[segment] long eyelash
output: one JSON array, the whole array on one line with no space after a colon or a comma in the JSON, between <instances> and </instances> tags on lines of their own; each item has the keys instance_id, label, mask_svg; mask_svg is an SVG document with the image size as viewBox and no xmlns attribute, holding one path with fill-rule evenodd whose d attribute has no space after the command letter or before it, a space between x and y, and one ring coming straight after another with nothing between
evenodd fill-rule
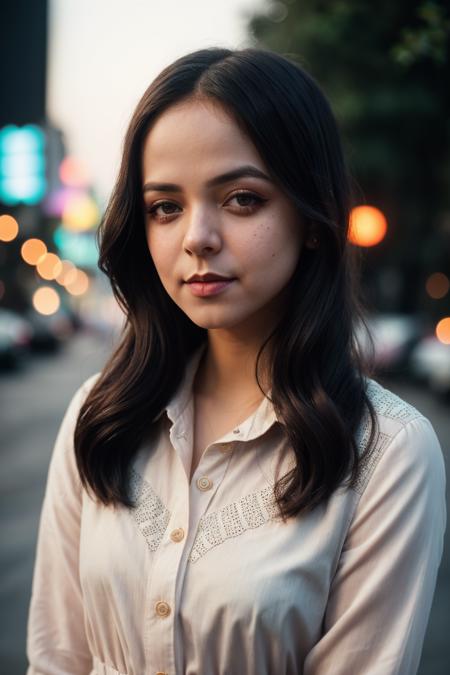
<instances>
[{"instance_id":1,"label":"long eyelash","mask_svg":"<svg viewBox=\"0 0 450 675\"><path fill-rule=\"evenodd\" d=\"M229 196L227 202L231 200L236 197L243 196L247 196L253 199L255 202L254 204L242 206L243 205L238 205L241 210L246 211L244 210L251 211L256 207L268 201L268 200L261 197L257 195L252 192L245 190L239 190ZM157 203L146 209L146 212L154 217L157 209L165 204L173 204L173 202L166 200ZM163 222L170 218L178 212L174 211L175 212L167 214L163 214L158 218Z\"/></svg>"},{"instance_id":2,"label":"long eyelash","mask_svg":"<svg viewBox=\"0 0 450 675\"><path fill-rule=\"evenodd\" d=\"M172 204L174 203L167 200L166 201L162 201L155 204L150 207L146 208L146 212L150 215L155 216L156 210L161 206L168 203L168 204ZM163 222L168 218L170 218L173 214L174 216L176 212L173 213L160 215L159 217Z\"/></svg>"},{"instance_id":3,"label":"long eyelash","mask_svg":"<svg viewBox=\"0 0 450 675\"><path fill-rule=\"evenodd\" d=\"M147 212L149 213L153 213L161 206L167 203L170 203L171 205L171 202L159 202L146 209Z\"/></svg>"},{"instance_id":4,"label":"long eyelash","mask_svg":"<svg viewBox=\"0 0 450 675\"><path fill-rule=\"evenodd\" d=\"M256 204L261 204L267 201L267 199L265 199L249 191L244 190L240 190L231 195L230 194L229 200L239 196L246 196L250 197L255 200ZM256 205L250 206L252 205L248 205L246 206L240 206L240 208L252 208Z\"/></svg>"}]
</instances>

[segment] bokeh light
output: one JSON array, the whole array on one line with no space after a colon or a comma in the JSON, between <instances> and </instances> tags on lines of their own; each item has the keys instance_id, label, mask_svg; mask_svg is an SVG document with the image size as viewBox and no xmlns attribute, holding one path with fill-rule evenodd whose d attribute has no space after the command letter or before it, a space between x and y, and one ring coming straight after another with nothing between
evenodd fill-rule
<instances>
[{"instance_id":1,"label":"bokeh light","mask_svg":"<svg viewBox=\"0 0 450 675\"><path fill-rule=\"evenodd\" d=\"M434 299L438 299L442 298L446 295L449 290L450 286L450 280L445 274L437 272L430 275L426 282L426 291L430 297Z\"/></svg>"},{"instance_id":2,"label":"bokeh light","mask_svg":"<svg viewBox=\"0 0 450 675\"><path fill-rule=\"evenodd\" d=\"M89 286L89 277L84 271L77 269L75 278L66 283L65 286L66 290L72 295L77 296L84 294L88 290Z\"/></svg>"},{"instance_id":3,"label":"bokeh light","mask_svg":"<svg viewBox=\"0 0 450 675\"><path fill-rule=\"evenodd\" d=\"M7 242L14 240L17 236L19 231L19 227L17 222L15 218L10 215L6 214L0 216L0 240Z\"/></svg>"},{"instance_id":4,"label":"bokeh light","mask_svg":"<svg viewBox=\"0 0 450 675\"><path fill-rule=\"evenodd\" d=\"M52 253L47 253L38 263L36 268L38 273L43 279L50 280L54 279L58 276L62 269L62 264L59 258L56 254Z\"/></svg>"},{"instance_id":5,"label":"bokeh light","mask_svg":"<svg viewBox=\"0 0 450 675\"><path fill-rule=\"evenodd\" d=\"M439 321L436 327L436 336L441 343L450 345L450 317L445 317Z\"/></svg>"},{"instance_id":6,"label":"bokeh light","mask_svg":"<svg viewBox=\"0 0 450 675\"><path fill-rule=\"evenodd\" d=\"M64 281L64 286L69 286L76 283L77 278L79 269L74 265L73 269L69 270L65 276Z\"/></svg>"},{"instance_id":7,"label":"bokeh light","mask_svg":"<svg viewBox=\"0 0 450 675\"><path fill-rule=\"evenodd\" d=\"M99 210L94 200L87 194L82 193L70 196L64 206L62 215L63 227L72 231L85 231L93 228L98 224L100 216Z\"/></svg>"},{"instance_id":8,"label":"bokeh light","mask_svg":"<svg viewBox=\"0 0 450 675\"><path fill-rule=\"evenodd\" d=\"M34 124L30 124L20 127L10 124L0 129L0 155L1 159L0 182L0 201L9 205L13 205L23 202L27 204L37 204L44 196L47 188L46 171L46 135L44 129Z\"/></svg>"},{"instance_id":9,"label":"bokeh light","mask_svg":"<svg viewBox=\"0 0 450 675\"><path fill-rule=\"evenodd\" d=\"M43 203L43 209L46 215L61 219L64 208L69 200L75 196L79 196L80 192L79 188L73 188L65 186L53 190L47 194Z\"/></svg>"},{"instance_id":10,"label":"bokeh light","mask_svg":"<svg viewBox=\"0 0 450 675\"><path fill-rule=\"evenodd\" d=\"M22 245L21 250L21 254L24 261L31 265L37 265L40 260L47 254L47 248L45 244L42 240L36 238L32 238L25 241Z\"/></svg>"},{"instance_id":11,"label":"bokeh light","mask_svg":"<svg viewBox=\"0 0 450 675\"><path fill-rule=\"evenodd\" d=\"M66 156L62 161L59 168L59 175L62 183L69 187L86 187L89 181L86 169L82 162L74 157L70 156Z\"/></svg>"},{"instance_id":12,"label":"bokeh light","mask_svg":"<svg viewBox=\"0 0 450 675\"><path fill-rule=\"evenodd\" d=\"M374 207L366 205L362 205L352 209L350 216L350 224L348 238L351 243L363 247L370 247L379 244L385 237L387 230L387 222L383 213L378 209Z\"/></svg>"},{"instance_id":13,"label":"bokeh light","mask_svg":"<svg viewBox=\"0 0 450 675\"><path fill-rule=\"evenodd\" d=\"M61 260L61 269L59 273L55 278L58 283L63 286L76 278L76 270L75 266L71 261L67 260Z\"/></svg>"},{"instance_id":14,"label":"bokeh light","mask_svg":"<svg viewBox=\"0 0 450 675\"><path fill-rule=\"evenodd\" d=\"M33 305L37 312L44 315L50 315L55 313L60 308L60 299L58 294L55 289L47 286L44 286L37 289L33 295L32 301Z\"/></svg>"}]
</instances>

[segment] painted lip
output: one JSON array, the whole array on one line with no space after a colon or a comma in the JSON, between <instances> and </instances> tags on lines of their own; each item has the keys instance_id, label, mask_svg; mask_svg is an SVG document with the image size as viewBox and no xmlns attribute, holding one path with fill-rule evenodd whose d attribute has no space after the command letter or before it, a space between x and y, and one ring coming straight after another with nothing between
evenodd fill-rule
<instances>
[{"instance_id":1,"label":"painted lip","mask_svg":"<svg viewBox=\"0 0 450 675\"><path fill-rule=\"evenodd\" d=\"M203 297L215 295L219 294L232 284L236 279L229 279L225 281L216 281L200 282L194 281L187 284L192 294L199 297Z\"/></svg>"},{"instance_id":2,"label":"painted lip","mask_svg":"<svg viewBox=\"0 0 450 675\"><path fill-rule=\"evenodd\" d=\"M228 281L234 278L229 277L219 274L211 272L208 272L204 274L194 274L189 277L186 281L186 283L197 282L224 281Z\"/></svg>"}]
</instances>

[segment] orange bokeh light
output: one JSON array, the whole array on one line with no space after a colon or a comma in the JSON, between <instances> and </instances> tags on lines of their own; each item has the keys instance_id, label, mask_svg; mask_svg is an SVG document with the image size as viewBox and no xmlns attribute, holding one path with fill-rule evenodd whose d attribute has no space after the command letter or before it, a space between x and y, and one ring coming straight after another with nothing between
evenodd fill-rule
<instances>
[{"instance_id":1,"label":"orange bokeh light","mask_svg":"<svg viewBox=\"0 0 450 675\"><path fill-rule=\"evenodd\" d=\"M22 245L21 250L21 254L24 261L31 265L36 265L47 253L47 248L44 242L39 239L33 238L25 241Z\"/></svg>"},{"instance_id":2,"label":"orange bokeh light","mask_svg":"<svg viewBox=\"0 0 450 675\"><path fill-rule=\"evenodd\" d=\"M17 221L13 216L5 214L0 216L0 240L7 242L14 240L17 236L19 231L19 227Z\"/></svg>"},{"instance_id":3,"label":"orange bokeh light","mask_svg":"<svg viewBox=\"0 0 450 675\"><path fill-rule=\"evenodd\" d=\"M71 261L67 260L61 260L61 270L55 279L60 285L64 285L74 279L76 274L76 267Z\"/></svg>"},{"instance_id":4,"label":"orange bokeh light","mask_svg":"<svg viewBox=\"0 0 450 675\"><path fill-rule=\"evenodd\" d=\"M88 290L89 286L89 277L84 271L77 269L75 278L70 280L70 282L66 282L65 285L66 290L71 294L76 296L84 294Z\"/></svg>"},{"instance_id":5,"label":"orange bokeh light","mask_svg":"<svg viewBox=\"0 0 450 675\"><path fill-rule=\"evenodd\" d=\"M436 336L441 343L450 345L450 317L445 317L439 321L436 327Z\"/></svg>"},{"instance_id":6,"label":"orange bokeh light","mask_svg":"<svg viewBox=\"0 0 450 675\"><path fill-rule=\"evenodd\" d=\"M352 209L350 216L350 224L348 238L351 243L363 247L370 247L379 244L385 237L387 230L387 222L383 213L378 209L374 207L366 205L361 205Z\"/></svg>"},{"instance_id":7,"label":"orange bokeh light","mask_svg":"<svg viewBox=\"0 0 450 675\"><path fill-rule=\"evenodd\" d=\"M56 254L52 253L47 253L44 257L40 259L37 265L37 271L40 276L46 280L50 280L54 279L58 276L62 269L62 264L59 258Z\"/></svg>"},{"instance_id":8,"label":"orange bokeh light","mask_svg":"<svg viewBox=\"0 0 450 675\"><path fill-rule=\"evenodd\" d=\"M78 273L78 269L74 266L74 268L68 271L64 279L64 284L65 286L69 286L76 283Z\"/></svg>"},{"instance_id":9,"label":"orange bokeh light","mask_svg":"<svg viewBox=\"0 0 450 675\"><path fill-rule=\"evenodd\" d=\"M34 308L41 314L46 315L54 314L59 308L60 304L60 299L58 294L52 287L43 286L36 290L33 296L32 300Z\"/></svg>"},{"instance_id":10,"label":"orange bokeh light","mask_svg":"<svg viewBox=\"0 0 450 675\"><path fill-rule=\"evenodd\" d=\"M426 285L426 290L429 296L434 299L439 299L445 296L449 290L450 286L450 280L445 274L441 273L434 273L427 278Z\"/></svg>"}]
</instances>

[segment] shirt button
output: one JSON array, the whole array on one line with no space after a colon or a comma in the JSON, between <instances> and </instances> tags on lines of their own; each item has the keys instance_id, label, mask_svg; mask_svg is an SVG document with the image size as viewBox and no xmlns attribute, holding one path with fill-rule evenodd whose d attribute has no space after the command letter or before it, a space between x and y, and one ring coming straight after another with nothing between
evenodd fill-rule
<instances>
[{"instance_id":1,"label":"shirt button","mask_svg":"<svg viewBox=\"0 0 450 675\"><path fill-rule=\"evenodd\" d=\"M212 481L206 476L204 476L197 479L196 483L199 490L204 491L210 490L213 484Z\"/></svg>"},{"instance_id":2,"label":"shirt button","mask_svg":"<svg viewBox=\"0 0 450 675\"><path fill-rule=\"evenodd\" d=\"M171 611L170 607L167 603L163 601L158 601L155 606L155 610L158 615L163 618L168 617Z\"/></svg>"},{"instance_id":3,"label":"shirt button","mask_svg":"<svg viewBox=\"0 0 450 675\"><path fill-rule=\"evenodd\" d=\"M238 434L240 433L240 429L238 428L234 429L233 432L234 434Z\"/></svg>"},{"instance_id":4,"label":"shirt button","mask_svg":"<svg viewBox=\"0 0 450 675\"><path fill-rule=\"evenodd\" d=\"M178 528L176 529L175 529L171 532L170 537L173 542L180 542L184 537L184 531L182 528Z\"/></svg>"}]
</instances>

